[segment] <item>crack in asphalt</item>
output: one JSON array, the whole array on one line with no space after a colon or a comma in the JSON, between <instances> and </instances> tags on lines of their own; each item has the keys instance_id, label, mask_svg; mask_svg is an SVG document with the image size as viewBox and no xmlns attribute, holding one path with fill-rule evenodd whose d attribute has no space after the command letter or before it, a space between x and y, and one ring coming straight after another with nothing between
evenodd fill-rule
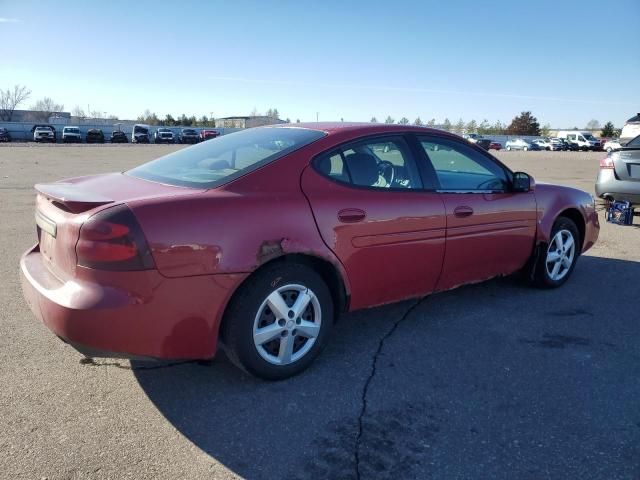
<instances>
[{"instance_id":1,"label":"crack in asphalt","mask_svg":"<svg viewBox=\"0 0 640 480\"><path fill-rule=\"evenodd\" d=\"M144 370L151 370L164 369L187 364L194 364L205 365L206 361L196 360L188 360L165 363L155 365L141 366L124 365L118 362L96 362L94 358L86 357L80 360L81 365L84 365L99 367L112 367L125 370L137 371Z\"/></svg>"},{"instance_id":2,"label":"crack in asphalt","mask_svg":"<svg viewBox=\"0 0 640 480\"><path fill-rule=\"evenodd\" d=\"M372 360L370 373L364 385L361 398L361 409L358 418L358 429L354 453L357 480L361 480L360 463L360 448L363 431L363 422L367 409L367 396L370 385L377 372L377 361L386 341L393 335L401 323L407 319L408 317L428 296L419 299L410 306L400 318L396 321L385 335L383 335L373 356Z\"/></svg>"}]
</instances>

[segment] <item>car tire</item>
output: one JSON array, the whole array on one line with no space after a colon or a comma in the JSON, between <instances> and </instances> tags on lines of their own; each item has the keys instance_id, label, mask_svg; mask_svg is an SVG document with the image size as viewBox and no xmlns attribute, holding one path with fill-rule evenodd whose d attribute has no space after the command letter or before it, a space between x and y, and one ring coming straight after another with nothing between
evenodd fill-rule
<instances>
[{"instance_id":1,"label":"car tire","mask_svg":"<svg viewBox=\"0 0 640 480\"><path fill-rule=\"evenodd\" d=\"M511 146L507 146L506 149L506 150L511 151Z\"/></svg>"},{"instance_id":2,"label":"car tire","mask_svg":"<svg viewBox=\"0 0 640 480\"><path fill-rule=\"evenodd\" d=\"M582 243L579 231L574 221L566 217L558 217L554 223L551 233L549 243L540 246L534 268L533 281L536 286L542 288L556 288L564 284L572 274L581 251L580 247Z\"/></svg>"},{"instance_id":3,"label":"car tire","mask_svg":"<svg viewBox=\"0 0 640 480\"><path fill-rule=\"evenodd\" d=\"M523 151L528 151L528 147L524 146L526 147L523 147Z\"/></svg>"},{"instance_id":4,"label":"car tire","mask_svg":"<svg viewBox=\"0 0 640 480\"><path fill-rule=\"evenodd\" d=\"M267 380L282 380L300 373L310 365L327 343L334 320L333 300L329 289L319 274L305 265L289 263L277 263L266 267L251 276L234 296L225 312L222 329L222 342L229 359L243 370L257 377ZM305 295L306 306L298 317L293 309L301 294ZM306 329L306 335L299 335L302 328Z\"/></svg>"}]
</instances>

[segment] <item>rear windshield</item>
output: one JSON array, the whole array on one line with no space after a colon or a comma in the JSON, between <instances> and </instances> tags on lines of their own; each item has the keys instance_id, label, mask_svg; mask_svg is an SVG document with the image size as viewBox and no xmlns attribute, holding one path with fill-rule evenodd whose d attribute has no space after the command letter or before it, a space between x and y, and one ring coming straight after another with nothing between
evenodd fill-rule
<instances>
[{"instance_id":1,"label":"rear windshield","mask_svg":"<svg viewBox=\"0 0 640 480\"><path fill-rule=\"evenodd\" d=\"M172 185L199 188L214 188L241 176L306 145L324 136L324 132L299 128L276 128L269 127L250 129L222 136L167 155L126 172L131 176Z\"/></svg>"},{"instance_id":2,"label":"rear windshield","mask_svg":"<svg viewBox=\"0 0 640 480\"><path fill-rule=\"evenodd\" d=\"M134 126L133 132L136 133L148 134L148 129L144 127L138 126Z\"/></svg>"},{"instance_id":3,"label":"rear windshield","mask_svg":"<svg viewBox=\"0 0 640 480\"><path fill-rule=\"evenodd\" d=\"M79 129L77 128L70 127L66 127L65 129L64 127L65 132L72 133L79 133Z\"/></svg>"},{"instance_id":4,"label":"rear windshield","mask_svg":"<svg viewBox=\"0 0 640 480\"><path fill-rule=\"evenodd\" d=\"M196 134L196 131L194 130L189 129L186 129L182 130L182 133L185 134Z\"/></svg>"}]
</instances>

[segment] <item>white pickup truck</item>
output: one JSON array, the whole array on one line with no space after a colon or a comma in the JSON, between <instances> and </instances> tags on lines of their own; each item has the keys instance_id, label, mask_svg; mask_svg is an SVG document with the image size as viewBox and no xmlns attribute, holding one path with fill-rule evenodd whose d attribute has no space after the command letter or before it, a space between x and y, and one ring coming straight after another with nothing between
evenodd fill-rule
<instances>
[{"instance_id":1,"label":"white pickup truck","mask_svg":"<svg viewBox=\"0 0 640 480\"><path fill-rule=\"evenodd\" d=\"M62 142L65 143L73 142L80 143L82 139L80 131L78 127L74 126L64 126L62 133Z\"/></svg>"}]
</instances>

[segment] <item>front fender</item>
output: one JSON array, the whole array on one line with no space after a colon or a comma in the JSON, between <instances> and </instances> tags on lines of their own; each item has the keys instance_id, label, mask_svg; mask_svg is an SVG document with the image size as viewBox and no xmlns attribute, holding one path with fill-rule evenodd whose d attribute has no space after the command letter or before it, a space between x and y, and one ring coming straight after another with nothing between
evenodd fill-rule
<instances>
[{"instance_id":1,"label":"front fender","mask_svg":"<svg viewBox=\"0 0 640 480\"><path fill-rule=\"evenodd\" d=\"M584 191L568 187L548 184L536 184L537 222L536 245L549 243L553 224L562 213L577 222L581 221L583 225L577 225L582 235L582 254L594 245L599 235L599 222L594 203L593 197Z\"/></svg>"}]
</instances>

